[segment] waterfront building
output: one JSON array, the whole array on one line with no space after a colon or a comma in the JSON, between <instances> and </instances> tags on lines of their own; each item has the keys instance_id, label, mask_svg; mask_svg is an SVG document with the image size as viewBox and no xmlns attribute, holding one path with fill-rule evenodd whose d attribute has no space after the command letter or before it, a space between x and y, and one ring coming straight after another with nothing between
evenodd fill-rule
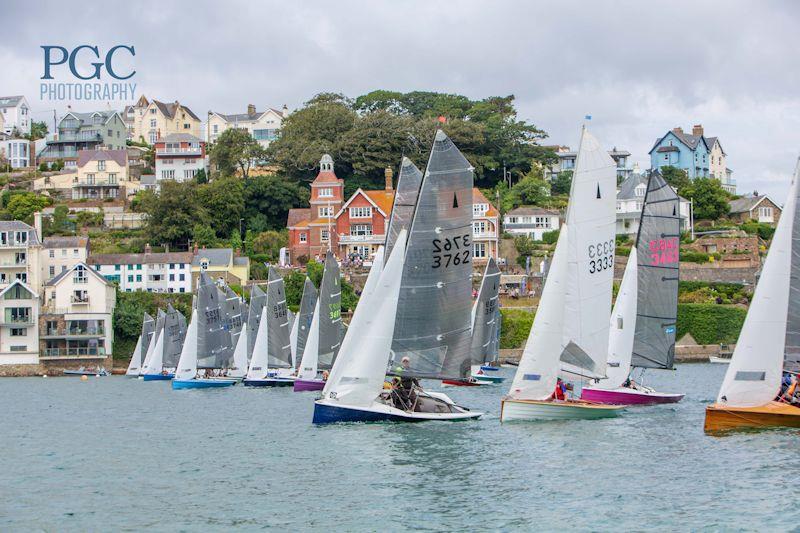
<instances>
[{"instance_id":1,"label":"waterfront building","mask_svg":"<svg viewBox=\"0 0 800 533\"><path fill-rule=\"evenodd\" d=\"M94 149L78 151L77 170L77 178L72 185L72 200L101 200L121 198L125 198L128 193L127 189L137 189L129 179L129 167L126 149L111 150L103 149Z\"/></svg>"},{"instance_id":2,"label":"waterfront building","mask_svg":"<svg viewBox=\"0 0 800 533\"><path fill-rule=\"evenodd\" d=\"M39 339L38 322L40 307L39 297L35 289L22 281L17 279L0 291L0 365L35 365L39 363Z\"/></svg>"},{"instance_id":3,"label":"waterfront building","mask_svg":"<svg viewBox=\"0 0 800 533\"><path fill-rule=\"evenodd\" d=\"M50 279L44 286L44 304L39 315L40 360L46 362L77 362L87 366L104 366L111 369L113 353L113 333L112 318L116 300L116 290L114 285L85 263L80 262Z\"/></svg>"},{"instance_id":4,"label":"waterfront building","mask_svg":"<svg viewBox=\"0 0 800 533\"><path fill-rule=\"evenodd\" d=\"M776 226L779 220L782 210L774 201L766 195L760 195L755 191L751 195L747 195L741 198L729 201L730 211L730 218L738 222L755 221Z\"/></svg>"},{"instance_id":5,"label":"waterfront building","mask_svg":"<svg viewBox=\"0 0 800 533\"><path fill-rule=\"evenodd\" d=\"M549 147L557 154L559 161L544 168L544 177L547 181L551 181L560 173L566 171L574 171L577 155L576 151L571 150L569 146L556 145ZM631 154L625 150L620 150L615 147L607 152L616 163L617 181L618 183L628 178L633 171L634 167L630 158Z\"/></svg>"},{"instance_id":6,"label":"waterfront building","mask_svg":"<svg viewBox=\"0 0 800 533\"><path fill-rule=\"evenodd\" d=\"M120 254L92 254L88 259L88 264L108 281L117 284L120 291L128 292L143 291L161 293L187 293L192 291L191 278L191 268L193 256L192 252L175 252L153 253L151 247L147 245L144 253Z\"/></svg>"},{"instance_id":7,"label":"waterfront building","mask_svg":"<svg viewBox=\"0 0 800 533\"><path fill-rule=\"evenodd\" d=\"M42 257L40 261L42 273L40 279L45 281L51 279L62 272L75 266L76 264L87 261L89 253L89 238L82 236L51 236L44 238L41 253Z\"/></svg>"},{"instance_id":8,"label":"waterfront building","mask_svg":"<svg viewBox=\"0 0 800 533\"><path fill-rule=\"evenodd\" d=\"M215 281L223 281L228 285L238 285L242 287L246 286L250 277L250 258L239 255L240 251L229 248L223 248L209 249L203 248L194 250L191 265L192 283L191 287L197 288L200 274L204 272Z\"/></svg>"},{"instance_id":9,"label":"waterfront building","mask_svg":"<svg viewBox=\"0 0 800 533\"><path fill-rule=\"evenodd\" d=\"M255 105L249 103L246 113L234 114L225 114L209 110L206 128L206 142L211 143L215 142L224 131L231 128L244 129L265 149L277 136L277 132L281 125L283 120L288 114L288 109L284 105L282 110L268 108L258 112Z\"/></svg>"},{"instance_id":10,"label":"waterfront building","mask_svg":"<svg viewBox=\"0 0 800 533\"><path fill-rule=\"evenodd\" d=\"M472 239L473 247L472 254L474 263L479 265L485 264L490 257L498 261L500 236L499 212L478 188L473 188L472 195L473 208Z\"/></svg>"},{"instance_id":11,"label":"waterfront building","mask_svg":"<svg viewBox=\"0 0 800 533\"><path fill-rule=\"evenodd\" d=\"M30 107L26 99L22 94L15 96L0 96L0 131L9 135L16 136L29 135L31 130L31 124Z\"/></svg>"},{"instance_id":12,"label":"waterfront building","mask_svg":"<svg viewBox=\"0 0 800 533\"><path fill-rule=\"evenodd\" d=\"M183 133L174 133L158 139L155 143L155 176L158 181L173 180L180 182L192 180L199 171L206 169L206 143L194 135Z\"/></svg>"},{"instance_id":13,"label":"waterfront building","mask_svg":"<svg viewBox=\"0 0 800 533\"><path fill-rule=\"evenodd\" d=\"M642 208L647 187L647 175L635 173L622 182L617 190L616 205L616 234L635 238L638 233ZM680 228L682 232L690 230L691 219L690 214L691 206L689 201L679 196L679 212L681 220Z\"/></svg>"},{"instance_id":14,"label":"waterfront building","mask_svg":"<svg viewBox=\"0 0 800 533\"><path fill-rule=\"evenodd\" d=\"M17 169L28 168L34 166L34 160L35 146L33 142L23 138L9 136L0 132L0 159L5 159L10 165L12 169Z\"/></svg>"},{"instance_id":15,"label":"waterfront building","mask_svg":"<svg viewBox=\"0 0 800 533\"><path fill-rule=\"evenodd\" d=\"M42 246L40 238L40 232L22 221L0 221L0 290L17 280L21 281L31 287L37 292L41 286L41 274L40 259Z\"/></svg>"},{"instance_id":16,"label":"waterfront building","mask_svg":"<svg viewBox=\"0 0 800 533\"><path fill-rule=\"evenodd\" d=\"M109 110L84 113L69 111L58 124L57 133L53 139L47 140L45 147L38 155L39 161L48 163L63 160L66 168L76 169L79 150L95 150L102 148L113 150L124 150L126 142L126 128L121 116L118 112Z\"/></svg>"},{"instance_id":17,"label":"waterfront building","mask_svg":"<svg viewBox=\"0 0 800 533\"><path fill-rule=\"evenodd\" d=\"M155 100L148 100L143 94L135 105L125 107L123 113L128 138L134 141L155 144L159 139L174 134L187 134L198 138L202 136L200 119L191 109L176 100L172 103L166 103Z\"/></svg>"},{"instance_id":18,"label":"waterfront building","mask_svg":"<svg viewBox=\"0 0 800 533\"><path fill-rule=\"evenodd\" d=\"M536 241L541 241L544 233L560 229L560 213L556 210L547 209L536 206L520 206L506 213L503 218L503 228L505 232L514 235L525 235Z\"/></svg>"}]
</instances>

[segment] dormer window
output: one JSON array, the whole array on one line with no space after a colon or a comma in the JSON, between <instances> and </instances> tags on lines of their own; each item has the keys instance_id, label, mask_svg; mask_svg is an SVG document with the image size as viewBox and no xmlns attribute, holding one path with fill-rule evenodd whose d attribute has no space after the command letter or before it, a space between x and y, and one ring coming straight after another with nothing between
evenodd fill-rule
<instances>
[{"instance_id":1,"label":"dormer window","mask_svg":"<svg viewBox=\"0 0 800 533\"><path fill-rule=\"evenodd\" d=\"M322 198L333 197L333 189L329 187L325 187L327 188L319 188L318 191L318 197Z\"/></svg>"},{"instance_id":2,"label":"dormer window","mask_svg":"<svg viewBox=\"0 0 800 533\"><path fill-rule=\"evenodd\" d=\"M482 203L474 203L473 206L473 215L481 216L485 214L488 210L488 204Z\"/></svg>"},{"instance_id":3,"label":"dormer window","mask_svg":"<svg viewBox=\"0 0 800 533\"><path fill-rule=\"evenodd\" d=\"M201 270L205 270L204 271L208 269L209 263L208 259L201 259L200 263L201 269Z\"/></svg>"},{"instance_id":4,"label":"dormer window","mask_svg":"<svg viewBox=\"0 0 800 533\"><path fill-rule=\"evenodd\" d=\"M102 171L105 170L106 165L104 164L106 163L105 160L101 160L99 161L98 162L98 171Z\"/></svg>"},{"instance_id":5,"label":"dormer window","mask_svg":"<svg viewBox=\"0 0 800 533\"><path fill-rule=\"evenodd\" d=\"M635 188L635 196L640 197L644 197L646 189L645 185L641 184Z\"/></svg>"},{"instance_id":6,"label":"dormer window","mask_svg":"<svg viewBox=\"0 0 800 533\"><path fill-rule=\"evenodd\" d=\"M84 266L79 264L75 268L73 272L73 282L77 284L86 284L88 281L88 276L86 270Z\"/></svg>"}]
</instances>

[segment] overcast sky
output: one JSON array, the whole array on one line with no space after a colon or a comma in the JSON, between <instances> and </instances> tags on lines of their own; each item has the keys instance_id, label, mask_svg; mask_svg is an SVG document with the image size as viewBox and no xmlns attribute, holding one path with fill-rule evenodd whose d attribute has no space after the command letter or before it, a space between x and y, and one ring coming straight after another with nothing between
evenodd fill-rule
<instances>
[{"instance_id":1,"label":"overcast sky","mask_svg":"<svg viewBox=\"0 0 800 533\"><path fill-rule=\"evenodd\" d=\"M702 122L707 135L719 136L741 193L754 190L771 193L782 204L800 149L800 30L800 3L790 2L609 1L553 2L448 1L276 2L80 2L4 2L4 26L0 43L0 94L26 94L38 120L67 105L38 98L43 63L41 45L95 44L106 49L117 44L134 44L137 94L165 101L181 100L203 118L209 109L228 113L243 112L247 105L296 108L319 91L337 91L354 97L374 89L425 90L460 93L473 98L515 94L520 117L548 131L549 143L576 146L584 115L593 115L590 126L604 145L629 150L642 168L649 168L649 151L655 139L676 125L690 131L693 124ZM106 107L74 102L76 110ZM56 81L76 81L64 73Z\"/></svg>"}]
</instances>

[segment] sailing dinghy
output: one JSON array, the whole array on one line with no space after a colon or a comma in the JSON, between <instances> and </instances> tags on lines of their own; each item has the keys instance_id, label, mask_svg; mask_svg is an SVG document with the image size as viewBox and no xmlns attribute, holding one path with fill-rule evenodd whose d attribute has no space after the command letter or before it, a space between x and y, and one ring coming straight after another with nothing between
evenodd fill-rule
<instances>
[{"instance_id":1,"label":"sailing dinghy","mask_svg":"<svg viewBox=\"0 0 800 533\"><path fill-rule=\"evenodd\" d=\"M142 373L144 381L163 380L170 380L174 378L174 374L186 333L186 318L169 303L167 311L163 317L163 325L148 363L143 366Z\"/></svg>"},{"instance_id":2,"label":"sailing dinghy","mask_svg":"<svg viewBox=\"0 0 800 533\"><path fill-rule=\"evenodd\" d=\"M323 390L325 383L324 375L332 368L338 353L341 342L341 301L340 270L334 254L330 250L326 253L323 276L320 286L320 290L311 324L306 341L297 378L293 382L295 392Z\"/></svg>"},{"instance_id":3,"label":"sailing dinghy","mask_svg":"<svg viewBox=\"0 0 800 533\"><path fill-rule=\"evenodd\" d=\"M798 179L800 175L800 161L798 161L787 200L782 212L746 317L716 402L706 408L704 431L713 431L774 426L800 427L800 408L779 399L783 374L788 373L797 378L800 367L800 221L798 217Z\"/></svg>"},{"instance_id":4,"label":"sailing dinghy","mask_svg":"<svg viewBox=\"0 0 800 533\"><path fill-rule=\"evenodd\" d=\"M501 402L501 421L530 420L583 419L617 416L622 407L565 398L559 399L556 390L560 373L581 378L605 378L614 263L616 171L614 162L600 144L584 127L581 137L565 223L561 229L536 315L509 393Z\"/></svg>"},{"instance_id":5,"label":"sailing dinghy","mask_svg":"<svg viewBox=\"0 0 800 533\"><path fill-rule=\"evenodd\" d=\"M145 312L143 318L142 330L138 339L126 372L126 376L131 377L138 377L155 330L155 320L149 314Z\"/></svg>"},{"instance_id":6,"label":"sailing dinghy","mask_svg":"<svg viewBox=\"0 0 800 533\"><path fill-rule=\"evenodd\" d=\"M684 394L662 393L643 385L641 376L638 383L632 379L632 368L642 368L642 377L646 368L673 369L678 297L680 225L679 196L658 172L653 172L648 180L634 253L630 253L618 296L611 316L608 355L607 378L582 388L581 399L603 403L626 405L643 405L679 402Z\"/></svg>"},{"instance_id":7,"label":"sailing dinghy","mask_svg":"<svg viewBox=\"0 0 800 533\"><path fill-rule=\"evenodd\" d=\"M254 343L253 354L248 371L243 383L247 386L265 387L270 386L291 386L294 382L294 378L290 376L293 370L290 341L290 335L284 281L271 265L268 272L268 284L266 296L266 303L259 321Z\"/></svg>"},{"instance_id":8,"label":"sailing dinghy","mask_svg":"<svg viewBox=\"0 0 800 533\"><path fill-rule=\"evenodd\" d=\"M317 291L310 279L306 276L298 313L291 328L290 337L293 366L296 375L299 368L311 325L318 296Z\"/></svg>"}]
</instances>

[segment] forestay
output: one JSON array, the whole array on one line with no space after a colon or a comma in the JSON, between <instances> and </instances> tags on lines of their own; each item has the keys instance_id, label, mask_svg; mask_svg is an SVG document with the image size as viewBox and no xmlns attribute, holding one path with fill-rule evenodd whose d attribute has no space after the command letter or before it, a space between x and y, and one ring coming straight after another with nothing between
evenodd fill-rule
<instances>
[{"instance_id":1,"label":"forestay","mask_svg":"<svg viewBox=\"0 0 800 533\"><path fill-rule=\"evenodd\" d=\"M443 131L438 130L435 138L414 214L406 250L393 342L391 366L399 366L404 357L410 358L410 374L433 378L463 379L469 375L470 354L472 247L472 202L473 168Z\"/></svg>"},{"instance_id":2,"label":"forestay","mask_svg":"<svg viewBox=\"0 0 800 533\"><path fill-rule=\"evenodd\" d=\"M385 255L389 256L395 244L397 237L401 230L406 229L410 227L422 180L422 173L408 157L403 157L399 174L391 216L386 234Z\"/></svg>"}]
</instances>

